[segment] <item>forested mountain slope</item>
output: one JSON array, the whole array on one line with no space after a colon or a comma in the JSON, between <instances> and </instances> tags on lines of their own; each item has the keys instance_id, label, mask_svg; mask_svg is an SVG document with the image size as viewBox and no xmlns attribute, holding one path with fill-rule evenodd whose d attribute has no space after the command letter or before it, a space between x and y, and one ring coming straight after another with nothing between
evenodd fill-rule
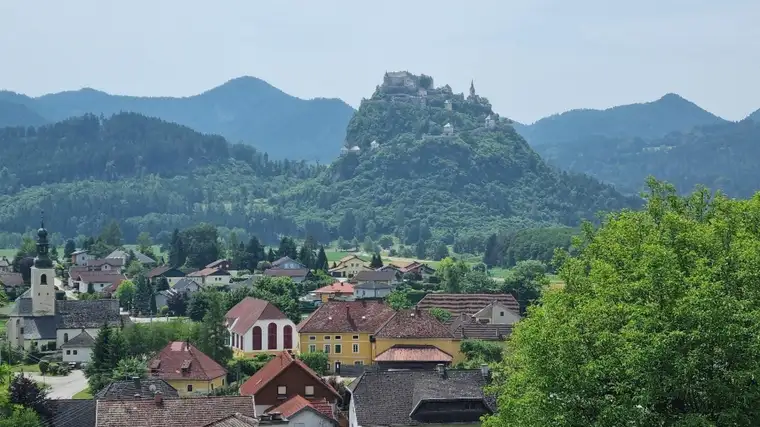
<instances>
[{"instance_id":1,"label":"forested mountain slope","mask_svg":"<svg viewBox=\"0 0 760 427\"><path fill-rule=\"evenodd\" d=\"M11 126L38 126L46 123L46 119L42 117L23 103L19 103L8 100L0 100L0 128Z\"/></svg>"},{"instance_id":2,"label":"forested mountain slope","mask_svg":"<svg viewBox=\"0 0 760 427\"><path fill-rule=\"evenodd\" d=\"M514 229L551 224L575 225L601 210L613 210L635 205L638 201L623 197L612 188L586 176L560 172L548 166L513 129L509 120L494 115L488 100L475 94L472 87L470 97L452 93L450 86L434 87L431 77L392 73L369 99L364 100L348 127L346 152L315 180L310 180L285 193L286 206L291 210L307 201L318 208L307 212L309 216L317 215L337 226L339 235L349 239L355 228L369 227L403 236L424 224L445 235L484 230ZM453 125L453 134L447 135L446 123ZM494 122L485 123L489 115Z\"/></svg>"},{"instance_id":3,"label":"forested mountain slope","mask_svg":"<svg viewBox=\"0 0 760 427\"><path fill-rule=\"evenodd\" d=\"M697 126L726 123L725 120L706 111L695 104L675 94L671 93L651 102L618 106L603 110L585 109L572 110L544 118L530 125L515 125L518 132L542 155L545 146L553 146L570 142L581 144L586 140L601 138L642 138L646 139L662 137L669 133L679 131L688 131Z\"/></svg>"},{"instance_id":4,"label":"forested mountain slope","mask_svg":"<svg viewBox=\"0 0 760 427\"><path fill-rule=\"evenodd\" d=\"M199 132L221 135L233 142L243 142L269 154L273 158L329 162L337 156L345 134L345 126L355 110L339 99L320 99L304 100L289 95L261 80L251 77L240 77L198 95L180 98L162 97L138 97L114 95L91 89L63 92L32 98L11 92L0 92L0 100L21 103L49 121L58 121L89 113L108 116L121 112L134 112L187 126ZM10 124L35 125L42 124L30 121Z\"/></svg>"},{"instance_id":5,"label":"forested mountain slope","mask_svg":"<svg viewBox=\"0 0 760 427\"><path fill-rule=\"evenodd\" d=\"M543 148L545 159L569 170L588 174L613 184L624 193L635 193L643 188L643 180L649 175L673 183L680 192L688 193L697 185L702 184L713 190L721 190L733 197L751 197L760 187L760 174L755 161L760 155L760 122L747 119L738 123L729 122L710 126L698 127L686 132L674 132L662 138L647 140L639 138L626 139L601 137Z\"/></svg>"}]
</instances>

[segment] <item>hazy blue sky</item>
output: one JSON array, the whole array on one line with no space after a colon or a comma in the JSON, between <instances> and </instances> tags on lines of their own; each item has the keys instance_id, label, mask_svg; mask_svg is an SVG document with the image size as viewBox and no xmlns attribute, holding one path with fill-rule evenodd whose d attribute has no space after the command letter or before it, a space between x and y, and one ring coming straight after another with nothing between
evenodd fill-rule
<instances>
[{"instance_id":1,"label":"hazy blue sky","mask_svg":"<svg viewBox=\"0 0 760 427\"><path fill-rule=\"evenodd\" d=\"M654 99L673 91L728 119L740 119L760 107L760 0L531 0L513 1L383 0L271 0L212 1L204 0L33 0L26 1L0 0L0 87L34 95L86 86L124 95L192 95L244 74L258 77L298 97L338 97L355 106L372 92L386 70L402 70L433 75L437 84L449 83L456 91L465 91L473 78L479 93L490 98L496 112L527 123L549 114L579 107L599 108Z\"/></svg>"}]
</instances>

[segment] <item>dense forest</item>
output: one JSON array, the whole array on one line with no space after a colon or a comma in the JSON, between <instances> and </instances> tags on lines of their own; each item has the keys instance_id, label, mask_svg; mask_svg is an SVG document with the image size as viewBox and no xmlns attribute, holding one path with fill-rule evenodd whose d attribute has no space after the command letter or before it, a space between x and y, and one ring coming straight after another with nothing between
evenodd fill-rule
<instances>
[{"instance_id":1,"label":"dense forest","mask_svg":"<svg viewBox=\"0 0 760 427\"><path fill-rule=\"evenodd\" d=\"M125 241L133 241L141 231L156 236L203 222L250 231L267 244L276 243L282 234L302 238L308 235L322 243L341 238L362 240L392 234L409 246L431 237L448 244L467 242L467 235L480 236L481 242L497 229L506 234L530 227L563 225L576 226L584 219L593 219L597 211L610 211L637 205L637 199L628 198L587 176L560 172L546 165L514 130L508 120L496 117L494 126L484 127L485 118L492 113L490 103L480 96L453 94L448 87L429 89L423 106L420 97L398 92L396 88L384 84L366 101L348 125L348 145L361 151L346 153L328 167L286 160L276 161L249 146L229 143L221 137L201 134L186 127L133 113L121 113L108 118L89 114L42 127L11 127L0 131L4 162L0 172L0 229L20 233L34 226L40 210L45 209L50 229L66 237L92 234L114 219L120 221ZM456 127L453 135L443 135L443 125L450 122ZM444 107L447 100L454 106L449 110Z\"/></svg>"},{"instance_id":2,"label":"dense forest","mask_svg":"<svg viewBox=\"0 0 760 427\"><path fill-rule=\"evenodd\" d=\"M91 89L61 92L33 98L12 92L0 91L0 126L37 126L46 122L56 122L87 113L108 116L122 112L134 112L191 127L200 132L221 135L233 142L243 142L269 154L272 158L328 162L336 157L345 134L345 126L355 110L339 99L322 99L304 100L289 95L261 80L251 77L240 77L198 95L181 98L157 97L137 97L113 95Z\"/></svg>"}]
</instances>

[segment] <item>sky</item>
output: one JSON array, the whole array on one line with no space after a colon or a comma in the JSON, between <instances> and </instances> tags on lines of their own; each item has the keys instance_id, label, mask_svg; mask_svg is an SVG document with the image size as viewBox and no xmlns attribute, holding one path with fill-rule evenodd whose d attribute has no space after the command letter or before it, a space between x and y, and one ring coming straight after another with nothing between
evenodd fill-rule
<instances>
[{"instance_id":1,"label":"sky","mask_svg":"<svg viewBox=\"0 0 760 427\"><path fill-rule=\"evenodd\" d=\"M726 119L739 120L760 107L760 24L760 0L522 0L433 0L300 0L140 0L118 1L88 0L0 1L0 88L35 95L89 87L117 94L148 96L190 96L244 75L256 76L292 95L303 98L338 97L355 107L381 83L384 71L406 70L433 76L437 85L450 84L455 91L466 92L472 79L479 95L488 97L497 113L525 123L574 108L607 108L615 105L652 101L671 91Z\"/></svg>"}]
</instances>

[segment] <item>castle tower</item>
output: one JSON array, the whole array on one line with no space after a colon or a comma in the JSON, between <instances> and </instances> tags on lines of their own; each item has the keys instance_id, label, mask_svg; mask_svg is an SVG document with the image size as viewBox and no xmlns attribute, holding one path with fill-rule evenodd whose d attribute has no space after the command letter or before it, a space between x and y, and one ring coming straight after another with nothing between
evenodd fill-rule
<instances>
[{"instance_id":1,"label":"castle tower","mask_svg":"<svg viewBox=\"0 0 760 427\"><path fill-rule=\"evenodd\" d=\"M47 239L48 233L44 226L44 217L38 230L37 251L37 255L34 260L34 264L31 270L31 291L33 316L46 316L55 314L55 288L54 284L55 276L55 272L53 264L49 256L49 244Z\"/></svg>"}]
</instances>

